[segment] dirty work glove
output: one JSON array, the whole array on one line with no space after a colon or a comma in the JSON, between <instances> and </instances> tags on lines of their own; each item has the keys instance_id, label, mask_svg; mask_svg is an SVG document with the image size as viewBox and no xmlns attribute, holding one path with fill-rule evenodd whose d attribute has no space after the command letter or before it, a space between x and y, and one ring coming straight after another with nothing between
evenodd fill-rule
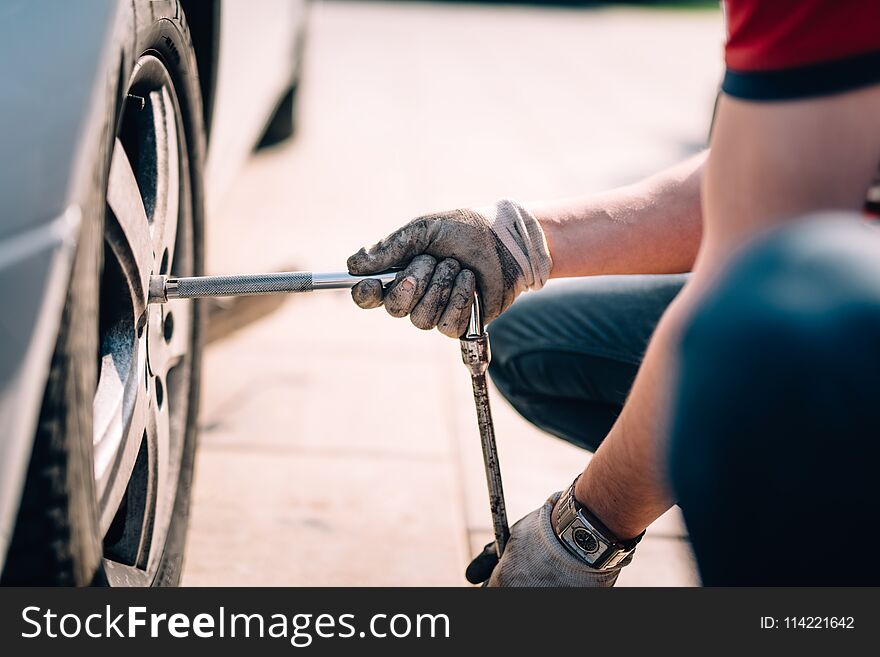
<instances>
[{"instance_id":1,"label":"dirty work glove","mask_svg":"<svg viewBox=\"0 0 880 657\"><path fill-rule=\"evenodd\" d=\"M511 535L500 561L495 558L494 543L487 545L468 567L466 577L472 584L488 580L489 587L612 587L617 579L621 568L631 562L632 554L615 568L601 571L591 568L570 553L562 544L553 531L550 520L552 509L562 493L556 492L542 506L518 521L511 529Z\"/></svg>"},{"instance_id":2,"label":"dirty work glove","mask_svg":"<svg viewBox=\"0 0 880 657\"><path fill-rule=\"evenodd\" d=\"M351 291L354 300L361 308L374 308L384 304L388 313L396 317L409 315L414 326L426 330L436 327L447 336L457 338L466 330L475 286L480 292L484 320L487 324L508 307L522 291L542 288L548 278L552 264L544 234L536 219L524 208L513 201L503 200L487 209L461 209L417 218L368 249L363 248L349 258L347 264L349 272L354 275L367 275L384 271L394 267L405 267L384 290L378 279L360 281Z\"/></svg>"}]
</instances>

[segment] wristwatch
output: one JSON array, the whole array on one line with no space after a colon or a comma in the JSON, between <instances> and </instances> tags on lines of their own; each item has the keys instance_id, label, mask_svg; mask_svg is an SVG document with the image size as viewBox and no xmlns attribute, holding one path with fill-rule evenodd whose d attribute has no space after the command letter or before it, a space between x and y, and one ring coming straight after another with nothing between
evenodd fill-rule
<instances>
[{"instance_id":1,"label":"wristwatch","mask_svg":"<svg viewBox=\"0 0 880 657\"><path fill-rule=\"evenodd\" d=\"M617 566L632 553L643 536L644 532L635 538L627 541L621 541L583 505L574 498L577 478L561 496L552 511L556 514L556 534L561 543L575 556L592 568L599 570L608 570Z\"/></svg>"}]
</instances>

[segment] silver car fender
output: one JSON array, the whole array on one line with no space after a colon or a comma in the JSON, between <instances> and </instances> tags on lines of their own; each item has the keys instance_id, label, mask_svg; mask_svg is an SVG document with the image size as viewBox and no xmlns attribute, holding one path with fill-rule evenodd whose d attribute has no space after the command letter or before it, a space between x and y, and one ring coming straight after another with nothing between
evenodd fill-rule
<instances>
[{"instance_id":1,"label":"silver car fender","mask_svg":"<svg viewBox=\"0 0 880 657\"><path fill-rule=\"evenodd\" d=\"M0 569L3 562L14 525L30 453L44 387L54 347L79 232L81 203L93 183L91 178L109 108L114 108L120 64L129 69L135 24L131 0L92 0L88 2L58 2L51 0L7 0L0 5L0 60L5 62L0 98L0 255L0 297L8 310L0 316Z\"/></svg>"}]
</instances>

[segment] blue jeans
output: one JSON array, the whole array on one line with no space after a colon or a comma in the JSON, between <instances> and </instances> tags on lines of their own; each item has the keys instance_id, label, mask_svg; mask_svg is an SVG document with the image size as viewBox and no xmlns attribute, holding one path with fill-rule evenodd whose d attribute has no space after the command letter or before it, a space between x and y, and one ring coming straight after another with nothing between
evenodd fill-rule
<instances>
[{"instance_id":1,"label":"blue jeans","mask_svg":"<svg viewBox=\"0 0 880 657\"><path fill-rule=\"evenodd\" d=\"M684 515L703 581L707 585L880 585L880 561L874 555L878 538L880 440L880 231L859 218L839 215L795 223L766 237L739 256L686 326L677 356L668 457L668 477ZM578 280L523 297L489 327L494 357L490 372L501 392L525 418L553 434L592 450L599 444L620 411L656 321L686 280L684 276L625 276Z\"/></svg>"},{"instance_id":2,"label":"blue jeans","mask_svg":"<svg viewBox=\"0 0 880 657\"><path fill-rule=\"evenodd\" d=\"M592 277L555 282L540 292L525 294L489 326L492 357L489 371L494 383L521 415L543 430L592 451L597 448L619 414L658 320L687 279L687 275Z\"/></svg>"}]
</instances>

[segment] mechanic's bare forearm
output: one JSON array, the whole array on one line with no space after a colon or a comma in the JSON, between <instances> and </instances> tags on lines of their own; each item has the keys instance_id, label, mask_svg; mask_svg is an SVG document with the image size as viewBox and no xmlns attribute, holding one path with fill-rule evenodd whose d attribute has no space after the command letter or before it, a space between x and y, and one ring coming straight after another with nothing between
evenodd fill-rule
<instances>
[{"instance_id":1,"label":"mechanic's bare forearm","mask_svg":"<svg viewBox=\"0 0 880 657\"><path fill-rule=\"evenodd\" d=\"M623 411L578 481L575 497L587 506L622 540L635 537L673 505L674 501L666 485L665 460L661 437L667 420L670 360L680 327L702 286L702 279L693 277L670 305L657 327L638 373Z\"/></svg>"},{"instance_id":2,"label":"mechanic's bare forearm","mask_svg":"<svg viewBox=\"0 0 880 657\"><path fill-rule=\"evenodd\" d=\"M675 273L691 271L702 235L702 221L700 185L706 157L704 152L638 183L602 193L579 198L531 204L529 208L539 220L546 236L553 261L552 278L608 274Z\"/></svg>"}]
</instances>

